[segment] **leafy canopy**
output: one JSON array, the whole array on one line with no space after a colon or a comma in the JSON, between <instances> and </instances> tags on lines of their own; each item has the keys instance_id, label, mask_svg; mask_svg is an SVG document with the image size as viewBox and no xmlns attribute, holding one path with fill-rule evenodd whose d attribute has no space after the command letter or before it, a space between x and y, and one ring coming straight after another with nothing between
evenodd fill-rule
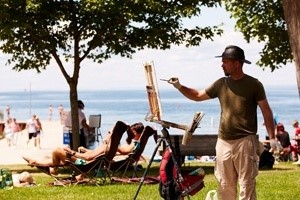
<instances>
[{"instance_id":1,"label":"leafy canopy","mask_svg":"<svg viewBox=\"0 0 300 200\"><path fill-rule=\"evenodd\" d=\"M257 64L263 68L270 67L272 71L283 66L287 64L287 62L292 62L293 57L291 51L288 35L287 28L284 18L284 14L282 4L282 0L274 0L270 1L260 0L256 1L250 0L227 0L229 1L224 1L226 10L231 12L231 17L237 19L236 28L242 32L247 42L250 42L250 40L255 38L260 42L265 42L265 46L260 53L261 57Z\"/></svg>"},{"instance_id":2,"label":"leafy canopy","mask_svg":"<svg viewBox=\"0 0 300 200\"><path fill-rule=\"evenodd\" d=\"M182 19L198 15L201 13L201 7L206 6L210 7L219 5L220 1L178 0L46 0L1 0L0 5L0 48L3 53L11 54L13 56L8 60L8 64L13 64L13 69L19 70L35 69L39 72L48 66L52 57L54 57L58 64L62 65L62 57L66 61L73 59L75 65L80 63L85 58L91 59L95 62L100 63L114 55L118 55L130 58L132 54L139 50L146 48L161 49L166 49L170 48L172 44L178 45L183 43L187 46L199 45L203 39L208 39L212 40L215 34L221 35L222 31L217 26L209 27L195 27L191 29L185 28L182 23Z\"/></svg>"}]
</instances>

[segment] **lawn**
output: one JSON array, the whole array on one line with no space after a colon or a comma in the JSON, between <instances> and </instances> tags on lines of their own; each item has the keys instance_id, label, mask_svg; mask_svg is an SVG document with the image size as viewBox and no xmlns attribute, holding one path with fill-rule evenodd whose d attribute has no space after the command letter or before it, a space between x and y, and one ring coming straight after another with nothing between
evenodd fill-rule
<instances>
[{"instance_id":1,"label":"lawn","mask_svg":"<svg viewBox=\"0 0 300 200\"><path fill-rule=\"evenodd\" d=\"M139 183L123 184L117 183L107 184L99 186L92 186L78 185L69 187L55 186L50 186L49 183L53 182L53 179L49 176L34 168L29 167L25 165L14 165L6 166L0 165L0 168L10 168L15 173L27 170L32 173L37 183L38 186L22 188L14 188L10 190L0 190L0 199L8 200L27 199L25 200L49 199L53 200L60 199L101 199L122 200L133 199L137 194L137 199L143 200L141 199L154 200L161 199L158 192L158 184L152 185L143 184L138 193ZM300 167L287 162L276 164L272 170L261 170L257 179L257 194L259 200L294 200L299 198L300 194ZM213 174L213 164L194 163L192 164L187 164L184 168L194 169L200 166L205 170L206 174L204 181L205 181L205 187L190 199L204 200L207 192L218 187ZM148 172L148 175L158 176L158 164L154 162ZM144 172L143 170L139 172L138 176L142 176Z\"/></svg>"}]
</instances>

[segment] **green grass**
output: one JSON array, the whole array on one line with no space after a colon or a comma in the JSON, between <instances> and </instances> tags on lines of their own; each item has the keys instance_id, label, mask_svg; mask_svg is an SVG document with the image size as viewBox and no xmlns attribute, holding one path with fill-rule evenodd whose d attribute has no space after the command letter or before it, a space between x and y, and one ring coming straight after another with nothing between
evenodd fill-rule
<instances>
[{"instance_id":1,"label":"green grass","mask_svg":"<svg viewBox=\"0 0 300 200\"><path fill-rule=\"evenodd\" d=\"M124 200L133 199L139 187L139 183L129 184L122 184L116 183L97 186L88 186L80 185L68 187L56 186L50 186L49 183L53 182L53 179L49 176L41 172L35 168L32 168L25 165L14 165L6 166L0 165L0 168L10 168L15 173L27 170L32 173L38 185L34 187L18 188L14 188L11 190L0 190L0 199L11 200L9 199L15 200L22 199L26 200L49 199L53 200L76 199L101 199ZM288 163L280 163L274 166L273 170L264 170L259 172L259 176L257 178L257 194L259 200L294 200L299 198L300 194L300 167L287 162ZM206 193L210 190L217 188L217 183L213 174L213 164L202 164L196 163L185 167L189 169L193 169L200 166L203 167L206 173L205 180L205 187L195 195L190 198L193 199L205 199ZM161 199L158 192L158 184L152 185L143 184L138 194L137 199L154 200ZM158 174L158 164L153 163L147 174L157 176ZM145 171L140 171L138 175L142 176Z\"/></svg>"}]
</instances>

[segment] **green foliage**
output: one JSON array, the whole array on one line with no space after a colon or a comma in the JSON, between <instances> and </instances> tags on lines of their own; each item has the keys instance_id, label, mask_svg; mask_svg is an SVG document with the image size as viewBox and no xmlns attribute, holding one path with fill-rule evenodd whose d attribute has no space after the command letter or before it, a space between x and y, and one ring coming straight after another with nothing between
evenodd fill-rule
<instances>
[{"instance_id":1,"label":"green foliage","mask_svg":"<svg viewBox=\"0 0 300 200\"><path fill-rule=\"evenodd\" d=\"M266 1L262 0L258 1L248 0L227 0L229 1L224 1L225 7L227 11L231 12L231 16L237 20L236 27L238 30L242 32L245 38L249 43L251 39L256 39L260 42L265 42L265 46L260 53L261 57L257 64L263 68L270 67L272 71L283 66L288 62L291 62L293 58L291 51L286 24L284 18L284 14L281 0Z\"/></svg>"},{"instance_id":2,"label":"green foliage","mask_svg":"<svg viewBox=\"0 0 300 200\"><path fill-rule=\"evenodd\" d=\"M84 59L89 59L95 62L100 63L114 55L131 58L132 54L139 50L146 48L159 49L168 49L173 45L185 44L187 46L199 45L203 39L212 40L214 35L221 35L223 31L216 26L210 27L201 27L185 28L182 20L200 14L202 6L219 6L221 0L214 1L208 0L196 0L102 0L0 0L0 49L3 53L11 55L7 63L13 66L13 69L19 71L33 69L40 72L48 66L52 59L54 59L70 87L70 99L72 118L72 133L79 133L77 101L78 99L77 88L81 64ZM79 134L72 134L75 150L79 144ZM73 62L73 69L65 69L65 62Z\"/></svg>"},{"instance_id":3,"label":"green foliage","mask_svg":"<svg viewBox=\"0 0 300 200\"><path fill-rule=\"evenodd\" d=\"M191 0L187 1L179 0L172 0L168 1L162 0L134 0L130 1L100 0L63 1L52 0L48 1L40 0L2 0L0 3L0 39L2 42L0 48L3 52L13 55L8 64L14 64L14 69L19 70L35 69L39 72L48 66L52 57L54 57L58 63L62 57L66 62L73 58L75 62L80 63L83 59L88 58L96 62L100 63L114 55L120 55L126 57L131 57L131 54L141 49L147 48L160 49L168 49L173 44L179 45L185 42L186 46L197 45L204 39L212 39L215 34L221 35L222 31L217 26L209 27L195 27L191 29L184 28L182 24L182 19L191 17L199 14L201 10L201 6L217 6L220 1L207 1Z\"/></svg>"}]
</instances>

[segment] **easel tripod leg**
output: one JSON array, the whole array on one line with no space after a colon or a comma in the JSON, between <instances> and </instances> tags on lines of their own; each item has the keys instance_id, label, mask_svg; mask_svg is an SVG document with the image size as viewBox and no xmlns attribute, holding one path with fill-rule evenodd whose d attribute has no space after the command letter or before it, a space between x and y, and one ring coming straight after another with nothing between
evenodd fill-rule
<instances>
[{"instance_id":1,"label":"easel tripod leg","mask_svg":"<svg viewBox=\"0 0 300 200\"><path fill-rule=\"evenodd\" d=\"M134 197L134 200L136 200L136 199L141 188L144 182L145 178L147 175L149 168L150 168L156 154L158 149L160 146L162 142L166 142L165 139L161 138L160 138L152 155L148 165L142 177L137 191Z\"/></svg>"}]
</instances>

